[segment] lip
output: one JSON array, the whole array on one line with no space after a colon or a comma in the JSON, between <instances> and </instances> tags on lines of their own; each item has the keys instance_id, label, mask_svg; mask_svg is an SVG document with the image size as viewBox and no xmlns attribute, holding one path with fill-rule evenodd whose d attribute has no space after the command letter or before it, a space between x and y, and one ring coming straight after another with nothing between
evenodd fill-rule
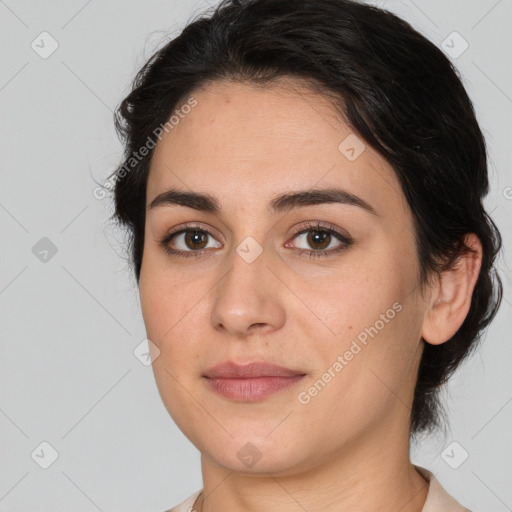
<instances>
[{"instance_id":1,"label":"lip","mask_svg":"<svg viewBox=\"0 0 512 512\"><path fill-rule=\"evenodd\" d=\"M229 361L215 366L206 371L203 377L210 388L217 393L226 398L243 402L252 402L261 400L273 394L292 386L304 378L305 373L264 362L254 362L242 365Z\"/></svg>"},{"instance_id":2,"label":"lip","mask_svg":"<svg viewBox=\"0 0 512 512\"><path fill-rule=\"evenodd\" d=\"M271 377L293 377L299 375L304 375L304 372L290 369L274 364L260 361L243 364L239 364L232 361L226 361L210 368L205 372L204 376L208 378L248 378Z\"/></svg>"}]
</instances>

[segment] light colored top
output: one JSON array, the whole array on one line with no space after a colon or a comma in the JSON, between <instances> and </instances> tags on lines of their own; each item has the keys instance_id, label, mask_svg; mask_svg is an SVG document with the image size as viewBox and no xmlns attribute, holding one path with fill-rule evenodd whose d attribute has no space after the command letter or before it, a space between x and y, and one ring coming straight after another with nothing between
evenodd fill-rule
<instances>
[{"instance_id":1,"label":"light colored top","mask_svg":"<svg viewBox=\"0 0 512 512\"><path fill-rule=\"evenodd\" d=\"M424 468L415 465L415 467L429 483L429 488L426 500L422 512L472 512L464 507L451 496L447 492L431 472ZM180 504L173 508L164 512L194 512L193 504L203 489L197 491Z\"/></svg>"}]
</instances>

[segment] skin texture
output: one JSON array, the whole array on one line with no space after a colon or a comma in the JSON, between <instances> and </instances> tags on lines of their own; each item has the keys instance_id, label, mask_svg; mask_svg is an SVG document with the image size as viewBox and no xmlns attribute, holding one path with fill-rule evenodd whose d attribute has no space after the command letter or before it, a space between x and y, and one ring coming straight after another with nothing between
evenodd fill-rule
<instances>
[{"instance_id":1,"label":"skin texture","mask_svg":"<svg viewBox=\"0 0 512 512\"><path fill-rule=\"evenodd\" d=\"M458 266L422 293L418 285L419 265L415 248L412 215L391 166L369 146L352 162L337 147L353 131L340 118L327 98L291 80L281 80L265 88L230 81L216 82L193 94L198 104L156 146L148 179L147 204L169 188L211 194L223 208L220 215L171 204L147 210L144 252L140 281L141 306L148 337L160 351L152 365L162 401L180 429L200 451L205 499L198 500L197 508L206 512L255 511L338 510L420 512L427 496L428 484L409 461L409 420L423 337L432 344L443 343L456 332L466 316L481 262L481 245L473 234L466 238L477 254L463 258ZM258 402L234 402L212 392L201 377L208 368L227 359L240 363L263 360L306 373L303 381ZM335 186L361 197L376 210L377 216L354 205L334 203L304 206L273 214L267 209L272 197L287 192ZM351 346L353 340L397 303L402 307L362 348L306 405L298 400L298 394L308 390ZM186 258L167 254L160 241L171 231L186 223L213 231L201 256ZM311 259L309 253L320 248L297 234L307 222L329 223L353 240L342 251ZM261 245L262 253L249 264L235 250L250 235ZM260 459L250 468L237 455L248 442ZM190 253L195 248L180 234L169 245ZM327 251L342 244L333 234Z\"/></svg>"}]
</instances>

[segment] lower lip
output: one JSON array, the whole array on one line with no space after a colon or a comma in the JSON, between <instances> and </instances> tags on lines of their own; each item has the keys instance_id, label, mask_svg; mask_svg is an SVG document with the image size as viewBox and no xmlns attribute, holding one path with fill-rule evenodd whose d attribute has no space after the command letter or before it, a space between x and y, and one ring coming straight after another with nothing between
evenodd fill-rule
<instances>
[{"instance_id":1,"label":"lower lip","mask_svg":"<svg viewBox=\"0 0 512 512\"><path fill-rule=\"evenodd\" d=\"M248 378L205 378L209 386L215 391L223 397L243 402L252 402L260 400L275 393L291 386L303 379L306 375L298 375L290 377L270 377Z\"/></svg>"}]
</instances>

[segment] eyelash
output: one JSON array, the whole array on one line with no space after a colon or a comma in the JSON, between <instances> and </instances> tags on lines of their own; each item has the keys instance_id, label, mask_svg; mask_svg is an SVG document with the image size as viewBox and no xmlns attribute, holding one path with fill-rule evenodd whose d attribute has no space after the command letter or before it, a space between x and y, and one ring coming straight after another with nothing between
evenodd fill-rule
<instances>
[{"instance_id":1,"label":"eyelash","mask_svg":"<svg viewBox=\"0 0 512 512\"><path fill-rule=\"evenodd\" d=\"M301 229L293 234L292 239L298 236L312 231L331 234L342 243L334 249L325 250L313 250L292 248L291 250L300 254L309 253L310 259L332 255L336 254L350 246L354 242L350 238L340 232L329 224L325 224L320 222L314 223L307 222L303 225ZM187 224L182 228L169 233L160 241L160 244L169 255L187 258L190 257L200 257L208 250L206 249L199 251L181 251L170 248L169 243L175 236L192 231L196 232L205 233L214 238L214 234L208 229L193 225Z\"/></svg>"}]
</instances>

